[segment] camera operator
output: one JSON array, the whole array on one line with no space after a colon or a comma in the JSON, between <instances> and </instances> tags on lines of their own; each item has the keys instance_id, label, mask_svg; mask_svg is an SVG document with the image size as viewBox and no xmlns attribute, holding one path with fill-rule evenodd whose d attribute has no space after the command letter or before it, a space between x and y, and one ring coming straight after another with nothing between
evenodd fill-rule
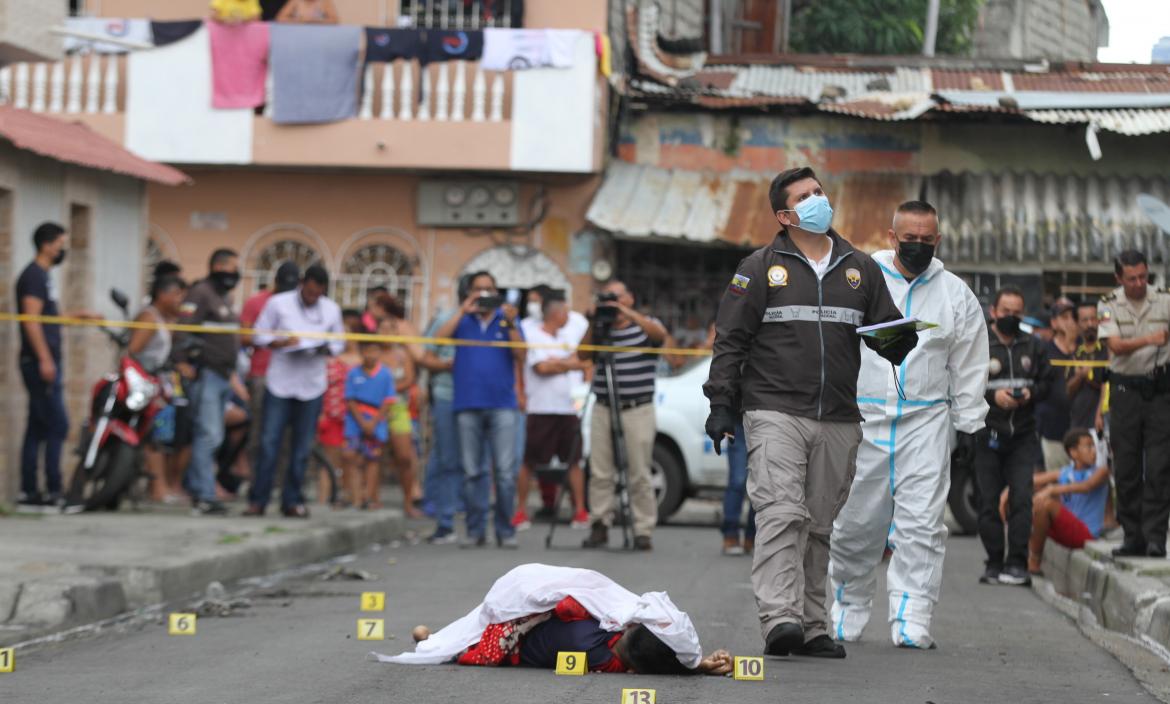
<instances>
[{"instance_id":1,"label":"camera operator","mask_svg":"<svg viewBox=\"0 0 1170 704\"><path fill-rule=\"evenodd\" d=\"M1024 295L1017 287L1005 286L996 293L990 310L991 324L989 332L990 359L985 397L989 407L985 429L976 434L974 465L980 506L979 533L987 554L986 568L979 581L986 584L1030 585L1031 581L1027 568L1028 546L1032 525L1033 470L1040 455L1034 410L1036 403L1047 397L1051 372L1043 341L1021 330L1020 323L1025 307ZM1005 560L1004 529L999 510L1000 496L1006 486L1009 490L1008 535Z\"/></svg>"},{"instance_id":2,"label":"camera operator","mask_svg":"<svg viewBox=\"0 0 1170 704\"><path fill-rule=\"evenodd\" d=\"M650 479L651 460L656 429L654 402L657 355L644 352L622 352L614 354L615 383L621 423L627 447L628 475L627 480L636 550L647 551L652 550L651 533L657 519L657 505ZM602 548L608 544L608 528L613 522L617 502L615 453L613 448L605 366L597 364L592 388L598 402L592 414L589 498L592 515L591 535L582 543L584 548ZM660 346L668 334L660 320L640 314L634 309L635 298L624 283L615 280L607 284L598 298L592 322L581 344L596 344L635 348ZM593 353L581 350L581 359L589 359Z\"/></svg>"}]
</instances>

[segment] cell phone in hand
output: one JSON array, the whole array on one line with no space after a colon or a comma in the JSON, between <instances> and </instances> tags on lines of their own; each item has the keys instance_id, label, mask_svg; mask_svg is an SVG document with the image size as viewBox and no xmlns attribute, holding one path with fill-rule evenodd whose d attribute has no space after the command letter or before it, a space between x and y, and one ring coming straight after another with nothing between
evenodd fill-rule
<instances>
[{"instance_id":1,"label":"cell phone in hand","mask_svg":"<svg viewBox=\"0 0 1170 704\"><path fill-rule=\"evenodd\" d=\"M487 294L489 295L482 295L477 299L476 304L477 308L482 311L490 311L498 308L502 305L503 300L500 296Z\"/></svg>"}]
</instances>

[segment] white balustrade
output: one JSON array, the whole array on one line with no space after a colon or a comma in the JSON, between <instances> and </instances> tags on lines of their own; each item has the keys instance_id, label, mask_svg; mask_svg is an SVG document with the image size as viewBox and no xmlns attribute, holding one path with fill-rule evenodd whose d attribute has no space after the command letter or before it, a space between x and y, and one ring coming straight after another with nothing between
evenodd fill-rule
<instances>
[{"instance_id":1,"label":"white balustrade","mask_svg":"<svg viewBox=\"0 0 1170 704\"><path fill-rule=\"evenodd\" d=\"M274 90L273 76L271 70L267 72L265 80L265 104L263 110L264 117L271 119L273 114Z\"/></svg>"},{"instance_id":2,"label":"white balustrade","mask_svg":"<svg viewBox=\"0 0 1170 704\"><path fill-rule=\"evenodd\" d=\"M384 63L382 69L381 94L381 108L379 112L379 117L384 120L391 120L394 118L393 111L393 105L395 89L394 70L394 65L391 63Z\"/></svg>"},{"instance_id":3,"label":"white balustrade","mask_svg":"<svg viewBox=\"0 0 1170 704\"><path fill-rule=\"evenodd\" d=\"M473 102L471 120L474 122L483 122L485 119L486 103L486 81L484 72L482 67L477 67L476 74L473 84Z\"/></svg>"},{"instance_id":4,"label":"white balustrade","mask_svg":"<svg viewBox=\"0 0 1170 704\"><path fill-rule=\"evenodd\" d=\"M48 111L52 113L61 113L63 110L65 86L65 67L63 62L57 62L52 65L50 73L50 95L48 107Z\"/></svg>"},{"instance_id":5,"label":"white balustrade","mask_svg":"<svg viewBox=\"0 0 1170 704\"><path fill-rule=\"evenodd\" d=\"M430 121L431 117L431 110L430 106L432 90L432 84L431 73L426 65L420 65L421 78L420 105L417 117L421 121Z\"/></svg>"},{"instance_id":6,"label":"white balustrade","mask_svg":"<svg viewBox=\"0 0 1170 704\"><path fill-rule=\"evenodd\" d=\"M496 73L492 84L491 107L489 117L489 121L494 122L501 122L503 119L503 103L505 87L503 77L501 73Z\"/></svg>"},{"instance_id":7,"label":"white balustrade","mask_svg":"<svg viewBox=\"0 0 1170 704\"><path fill-rule=\"evenodd\" d=\"M117 100L119 76L118 57L115 53L106 56L106 66L104 86L104 98L102 106L102 112L106 114L114 114L117 110Z\"/></svg>"},{"instance_id":8,"label":"white balustrade","mask_svg":"<svg viewBox=\"0 0 1170 704\"><path fill-rule=\"evenodd\" d=\"M404 63L403 68L400 96L400 105L398 119L401 121L408 121L412 120L412 115L414 95L413 88L413 66L409 63Z\"/></svg>"},{"instance_id":9,"label":"white balustrade","mask_svg":"<svg viewBox=\"0 0 1170 704\"><path fill-rule=\"evenodd\" d=\"M13 100L12 85L12 70L10 66L4 66L0 68L0 104L11 104Z\"/></svg>"},{"instance_id":10,"label":"white balustrade","mask_svg":"<svg viewBox=\"0 0 1170 704\"><path fill-rule=\"evenodd\" d=\"M33 66L32 83L32 100L30 109L35 112L45 112L47 100L47 65L44 63L38 63Z\"/></svg>"},{"instance_id":11,"label":"white balustrade","mask_svg":"<svg viewBox=\"0 0 1170 704\"><path fill-rule=\"evenodd\" d=\"M359 118L363 120L370 120L373 116L372 108L373 100L373 93L374 81L373 77L374 69L372 64L367 64L364 71L362 95L361 103L359 111Z\"/></svg>"},{"instance_id":12,"label":"white balustrade","mask_svg":"<svg viewBox=\"0 0 1170 704\"><path fill-rule=\"evenodd\" d=\"M25 63L21 63L16 65L14 76L14 107L26 110L29 106L29 66Z\"/></svg>"},{"instance_id":13,"label":"white balustrade","mask_svg":"<svg viewBox=\"0 0 1170 704\"><path fill-rule=\"evenodd\" d=\"M86 78L86 95L84 112L90 114L97 113L99 108L100 88L101 79L99 62L96 54L89 56L89 63Z\"/></svg>"},{"instance_id":14,"label":"white balustrade","mask_svg":"<svg viewBox=\"0 0 1170 704\"><path fill-rule=\"evenodd\" d=\"M439 66L437 79L435 120L440 121L447 121L449 118L449 111L450 89L447 62L442 62Z\"/></svg>"},{"instance_id":15,"label":"white balustrade","mask_svg":"<svg viewBox=\"0 0 1170 704\"><path fill-rule=\"evenodd\" d=\"M66 113L75 114L81 112L81 98L83 86L83 78L82 61L80 55L74 55L70 61L70 66L68 76L67 99L65 109Z\"/></svg>"},{"instance_id":16,"label":"white balustrade","mask_svg":"<svg viewBox=\"0 0 1170 704\"><path fill-rule=\"evenodd\" d=\"M463 121L464 117L466 94L466 64L462 61L457 61L456 63L450 119L455 122Z\"/></svg>"}]
</instances>

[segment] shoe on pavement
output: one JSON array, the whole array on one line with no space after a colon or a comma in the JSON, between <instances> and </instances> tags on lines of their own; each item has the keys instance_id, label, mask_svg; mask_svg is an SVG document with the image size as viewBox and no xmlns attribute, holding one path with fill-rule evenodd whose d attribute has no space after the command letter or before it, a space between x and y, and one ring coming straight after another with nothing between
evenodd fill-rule
<instances>
[{"instance_id":1,"label":"shoe on pavement","mask_svg":"<svg viewBox=\"0 0 1170 704\"><path fill-rule=\"evenodd\" d=\"M582 542L582 547L588 549L605 548L608 544L608 529L602 522L595 522L592 524L590 536Z\"/></svg>"},{"instance_id":2,"label":"shoe on pavement","mask_svg":"<svg viewBox=\"0 0 1170 704\"><path fill-rule=\"evenodd\" d=\"M1135 541L1125 540L1120 546L1112 550L1113 557L1139 557L1146 556L1147 552L1147 547L1144 543L1139 543Z\"/></svg>"},{"instance_id":3,"label":"shoe on pavement","mask_svg":"<svg viewBox=\"0 0 1170 704\"><path fill-rule=\"evenodd\" d=\"M1000 584L999 578L1002 570L996 567L988 566L978 580L982 584Z\"/></svg>"},{"instance_id":4,"label":"shoe on pavement","mask_svg":"<svg viewBox=\"0 0 1170 704\"><path fill-rule=\"evenodd\" d=\"M515 535L497 539L498 548L514 550L519 548L518 541Z\"/></svg>"},{"instance_id":5,"label":"shoe on pavement","mask_svg":"<svg viewBox=\"0 0 1170 704\"><path fill-rule=\"evenodd\" d=\"M574 530L583 530L589 528L590 525L589 520L589 513L583 510L576 513L573 517L570 524L570 528Z\"/></svg>"},{"instance_id":6,"label":"shoe on pavement","mask_svg":"<svg viewBox=\"0 0 1170 704\"><path fill-rule=\"evenodd\" d=\"M242 512L242 516L247 517L263 517L265 513L265 507L255 504L249 504L246 509Z\"/></svg>"},{"instance_id":7,"label":"shoe on pavement","mask_svg":"<svg viewBox=\"0 0 1170 704\"><path fill-rule=\"evenodd\" d=\"M1162 545L1151 544L1147 546L1146 556L1152 558L1166 558L1167 554L1166 547Z\"/></svg>"},{"instance_id":8,"label":"shoe on pavement","mask_svg":"<svg viewBox=\"0 0 1170 704\"><path fill-rule=\"evenodd\" d=\"M477 537L473 536L467 536L460 541L459 546L462 549L466 549L481 548L486 546L486 536L481 535Z\"/></svg>"},{"instance_id":9,"label":"shoe on pavement","mask_svg":"<svg viewBox=\"0 0 1170 704\"><path fill-rule=\"evenodd\" d=\"M517 531L524 531L528 530L533 526L526 512L522 509L516 511L511 521L512 527Z\"/></svg>"},{"instance_id":10,"label":"shoe on pavement","mask_svg":"<svg viewBox=\"0 0 1170 704\"><path fill-rule=\"evenodd\" d=\"M429 545L446 545L458 543L458 537L453 531L445 529L437 529L434 533L425 540Z\"/></svg>"},{"instance_id":11,"label":"shoe on pavement","mask_svg":"<svg viewBox=\"0 0 1170 704\"><path fill-rule=\"evenodd\" d=\"M221 502L216 499L211 501L198 501L193 504L192 515L199 516L226 516L228 512L226 506Z\"/></svg>"},{"instance_id":12,"label":"shoe on pavement","mask_svg":"<svg viewBox=\"0 0 1170 704\"><path fill-rule=\"evenodd\" d=\"M744 548L742 546L738 537L727 536L723 538L722 554L726 556L741 556L745 554Z\"/></svg>"},{"instance_id":13,"label":"shoe on pavement","mask_svg":"<svg viewBox=\"0 0 1170 704\"><path fill-rule=\"evenodd\" d=\"M846 657L845 647L827 635L820 635L791 650L791 654L800 656L831 659L842 659Z\"/></svg>"},{"instance_id":14,"label":"shoe on pavement","mask_svg":"<svg viewBox=\"0 0 1170 704\"><path fill-rule=\"evenodd\" d=\"M754 538L745 538L743 542L743 549L745 554L750 555L754 554Z\"/></svg>"},{"instance_id":15,"label":"shoe on pavement","mask_svg":"<svg viewBox=\"0 0 1170 704\"><path fill-rule=\"evenodd\" d=\"M307 507L301 503L297 505L283 507L281 512L284 517L289 518L308 519L310 515Z\"/></svg>"},{"instance_id":16,"label":"shoe on pavement","mask_svg":"<svg viewBox=\"0 0 1170 704\"><path fill-rule=\"evenodd\" d=\"M653 550L651 539L649 536L635 536L634 543L634 551L643 551L647 552Z\"/></svg>"},{"instance_id":17,"label":"shoe on pavement","mask_svg":"<svg viewBox=\"0 0 1170 704\"><path fill-rule=\"evenodd\" d=\"M1031 577L1026 568L1015 565L1009 565L1000 573L998 579L1001 584L1016 586L1031 586Z\"/></svg>"},{"instance_id":18,"label":"shoe on pavement","mask_svg":"<svg viewBox=\"0 0 1170 704\"><path fill-rule=\"evenodd\" d=\"M43 513L46 505L45 499L38 493L31 493L29 494L21 494L18 499L16 509L18 513Z\"/></svg>"},{"instance_id":19,"label":"shoe on pavement","mask_svg":"<svg viewBox=\"0 0 1170 704\"><path fill-rule=\"evenodd\" d=\"M804 646L804 631L800 624L788 622L790 623L781 623L771 629L766 638L765 655L786 656L795 649Z\"/></svg>"}]
</instances>

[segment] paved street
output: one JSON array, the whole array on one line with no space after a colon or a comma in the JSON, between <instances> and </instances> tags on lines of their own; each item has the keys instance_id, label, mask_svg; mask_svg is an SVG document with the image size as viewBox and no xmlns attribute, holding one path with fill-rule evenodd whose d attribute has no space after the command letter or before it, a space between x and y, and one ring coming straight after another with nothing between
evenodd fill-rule
<instances>
[{"instance_id":1,"label":"paved street","mask_svg":"<svg viewBox=\"0 0 1170 704\"><path fill-rule=\"evenodd\" d=\"M545 671L384 665L366 659L372 645L389 654L410 647L410 628L421 623L436 628L461 615L477 603L494 579L516 564L537 561L598 569L636 592L663 589L693 618L706 650L725 646L737 654L759 655L761 644L748 577L749 559L721 557L716 530L704 526L670 527L659 530L653 555L543 549L543 525L521 536L520 552L403 545L365 553L349 566L375 573L377 581L322 581L318 576L289 579L236 617L200 619L195 637L168 637L165 626L153 621L122 635L110 634L38 649L19 657L15 674L0 675L0 702L53 702L74 700L82 693L87 703L296 702L467 702L472 695L480 702L593 702L617 704L622 687L654 687L659 702L1031 702L1155 702L1123 665L1081 635L1072 624L1026 589L977 585L980 547L972 537L950 540L942 609L934 632L942 647L926 653L891 648L884 623L872 623L864 644L850 646L846 661L768 658L765 683L739 682L723 678L683 678L600 675L562 678ZM395 638L375 645L354 638L360 591L383 590L387 593L386 633ZM563 531L559 544L575 546L582 533Z\"/></svg>"}]
</instances>

